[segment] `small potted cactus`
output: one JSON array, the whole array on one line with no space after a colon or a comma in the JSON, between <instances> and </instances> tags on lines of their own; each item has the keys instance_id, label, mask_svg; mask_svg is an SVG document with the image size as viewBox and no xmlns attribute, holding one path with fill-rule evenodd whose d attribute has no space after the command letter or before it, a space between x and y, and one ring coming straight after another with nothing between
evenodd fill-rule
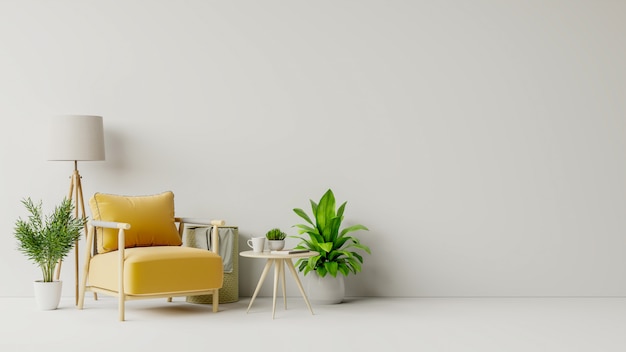
<instances>
[{"instance_id":1,"label":"small potted cactus","mask_svg":"<svg viewBox=\"0 0 626 352\"><path fill-rule=\"evenodd\" d=\"M278 228L274 228L267 231L266 236L266 237L268 241L268 245L270 250L282 250L284 247L285 243L286 233L285 233Z\"/></svg>"}]
</instances>

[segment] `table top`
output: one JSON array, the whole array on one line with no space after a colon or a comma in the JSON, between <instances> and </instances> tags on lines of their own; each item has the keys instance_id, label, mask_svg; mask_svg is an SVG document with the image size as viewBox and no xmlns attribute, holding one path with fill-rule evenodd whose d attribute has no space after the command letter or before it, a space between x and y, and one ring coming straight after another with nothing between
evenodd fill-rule
<instances>
[{"instance_id":1,"label":"table top","mask_svg":"<svg viewBox=\"0 0 626 352\"><path fill-rule=\"evenodd\" d=\"M319 254L318 252L312 251L300 253L286 254L273 254L269 251L259 252L261 253L250 251L244 251L239 253L241 256L246 257L254 258L275 259L306 258L314 256Z\"/></svg>"}]
</instances>

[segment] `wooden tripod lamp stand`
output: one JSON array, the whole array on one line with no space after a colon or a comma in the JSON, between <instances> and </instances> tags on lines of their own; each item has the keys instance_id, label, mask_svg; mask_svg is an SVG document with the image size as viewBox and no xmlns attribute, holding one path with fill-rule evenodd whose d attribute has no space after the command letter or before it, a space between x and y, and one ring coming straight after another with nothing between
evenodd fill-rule
<instances>
[{"instance_id":1,"label":"wooden tripod lamp stand","mask_svg":"<svg viewBox=\"0 0 626 352\"><path fill-rule=\"evenodd\" d=\"M74 170L71 178L68 198L74 202L75 210L75 217L86 217L82 187L81 177L78 170L78 161L101 161L105 159L103 121L101 116L83 115L65 115L56 117L51 120L50 135L50 141L48 151L48 160L55 161L74 161ZM79 245L75 242L75 290L76 304L78 303L79 267ZM61 263L57 264L55 279L58 280L60 276ZM83 232L87 234L87 225Z\"/></svg>"}]
</instances>

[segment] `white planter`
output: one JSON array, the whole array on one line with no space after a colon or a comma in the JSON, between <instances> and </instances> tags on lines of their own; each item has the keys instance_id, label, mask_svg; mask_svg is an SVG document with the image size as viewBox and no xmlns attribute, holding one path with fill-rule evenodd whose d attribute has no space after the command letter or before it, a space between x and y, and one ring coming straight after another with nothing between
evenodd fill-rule
<instances>
[{"instance_id":1,"label":"white planter","mask_svg":"<svg viewBox=\"0 0 626 352\"><path fill-rule=\"evenodd\" d=\"M313 271L304 277L305 281L307 297L308 297L311 303L323 305L336 304L340 303L343 301L345 294L345 289L344 276L339 273L334 277L328 274L322 278Z\"/></svg>"},{"instance_id":2,"label":"white planter","mask_svg":"<svg viewBox=\"0 0 626 352\"><path fill-rule=\"evenodd\" d=\"M60 301L62 290L62 281L45 282L41 281L34 281L34 292L37 305L40 310L52 310L57 309Z\"/></svg>"},{"instance_id":3,"label":"white planter","mask_svg":"<svg viewBox=\"0 0 626 352\"><path fill-rule=\"evenodd\" d=\"M283 249L285 244L285 240L268 240L268 246L270 250L281 250Z\"/></svg>"}]
</instances>

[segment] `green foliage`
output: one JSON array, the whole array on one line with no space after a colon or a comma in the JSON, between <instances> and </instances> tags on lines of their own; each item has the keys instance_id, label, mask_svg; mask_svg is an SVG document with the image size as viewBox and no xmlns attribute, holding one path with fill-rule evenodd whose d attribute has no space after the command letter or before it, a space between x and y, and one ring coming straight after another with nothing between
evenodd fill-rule
<instances>
[{"instance_id":1,"label":"green foliage","mask_svg":"<svg viewBox=\"0 0 626 352\"><path fill-rule=\"evenodd\" d=\"M312 250L321 254L308 258L299 259L296 264L299 270L305 275L311 271L315 271L319 276L323 277L329 274L336 278L338 272L346 276L351 272L355 274L361 271L361 266L364 258L356 250L361 250L371 254L370 248L364 245L355 237L346 234L359 230L368 230L365 226L358 224L341 229L346 202L337 208L333 192L330 188L322 197L318 203L310 200L313 218L309 217L301 208L292 209L295 213L308 223L293 225L298 228L299 236L291 236L302 240L295 248ZM305 233L309 236L301 236Z\"/></svg>"},{"instance_id":2,"label":"green foliage","mask_svg":"<svg viewBox=\"0 0 626 352\"><path fill-rule=\"evenodd\" d=\"M23 253L26 257L41 268L44 282L53 282L53 274L58 262L67 256L81 236L81 231L86 223L87 218L75 218L72 214L74 207L70 199L63 199L62 203L56 207L51 215L44 215L42 211L42 202L35 204L28 198L21 201L30 214L27 221L20 218L16 221L14 234L18 242L18 250Z\"/></svg>"},{"instance_id":3,"label":"green foliage","mask_svg":"<svg viewBox=\"0 0 626 352\"><path fill-rule=\"evenodd\" d=\"M283 240L285 239L287 235L278 228L272 228L274 229L270 229L266 234L266 238L269 240Z\"/></svg>"}]
</instances>

